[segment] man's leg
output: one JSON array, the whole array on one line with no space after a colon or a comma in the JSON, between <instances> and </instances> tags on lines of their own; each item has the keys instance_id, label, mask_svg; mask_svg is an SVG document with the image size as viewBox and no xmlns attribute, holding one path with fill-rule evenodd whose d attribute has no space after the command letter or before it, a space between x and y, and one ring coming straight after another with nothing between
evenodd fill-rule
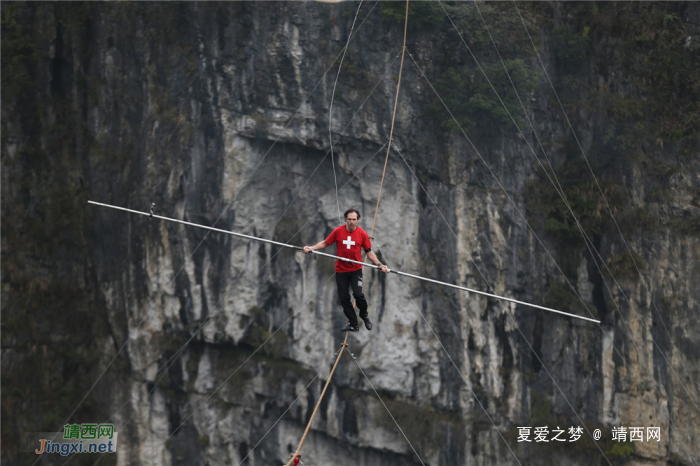
<instances>
[{"instance_id":1,"label":"man's leg","mask_svg":"<svg viewBox=\"0 0 700 466\"><path fill-rule=\"evenodd\" d=\"M366 329L371 330L372 323L368 316L368 305L366 300L362 291L363 279L362 269L352 273L352 277L350 281L350 284L352 288L354 297L358 308L360 317L364 321Z\"/></svg>"},{"instance_id":2,"label":"man's leg","mask_svg":"<svg viewBox=\"0 0 700 466\"><path fill-rule=\"evenodd\" d=\"M351 302L349 289L351 284L351 279L352 273L336 273L336 280L339 298L345 315L352 326L357 327L358 323L357 316Z\"/></svg>"}]
</instances>

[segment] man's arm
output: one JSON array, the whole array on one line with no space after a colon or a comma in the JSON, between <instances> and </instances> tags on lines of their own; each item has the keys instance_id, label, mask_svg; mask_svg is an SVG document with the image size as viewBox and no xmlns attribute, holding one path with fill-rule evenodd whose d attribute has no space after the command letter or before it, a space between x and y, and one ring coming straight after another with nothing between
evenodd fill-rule
<instances>
[{"instance_id":1,"label":"man's arm","mask_svg":"<svg viewBox=\"0 0 700 466\"><path fill-rule=\"evenodd\" d=\"M306 255L312 251L324 249L328 247L330 245L324 240L312 246L304 246L303 251Z\"/></svg>"},{"instance_id":2,"label":"man's arm","mask_svg":"<svg viewBox=\"0 0 700 466\"><path fill-rule=\"evenodd\" d=\"M366 253L366 255L374 265L380 266L382 272L386 273L390 272L387 266L382 264L381 263L373 251L370 251Z\"/></svg>"}]
</instances>

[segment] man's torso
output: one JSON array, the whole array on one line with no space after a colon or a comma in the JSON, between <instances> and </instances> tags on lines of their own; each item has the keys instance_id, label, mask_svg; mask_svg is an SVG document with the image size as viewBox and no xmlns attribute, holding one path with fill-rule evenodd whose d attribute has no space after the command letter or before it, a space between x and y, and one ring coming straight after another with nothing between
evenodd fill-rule
<instances>
[{"instance_id":1,"label":"man's torso","mask_svg":"<svg viewBox=\"0 0 700 466\"><path fill-rule=\"evenodd\" d=\"M338 256L360 262L362 261L361 253L363 248L369 249L371 246L367 233L358 226L352 232L348 231L346 226L344 225L337 228L330 234L326 240L328 244L336 244ZM343 273L359 270L362 266L358 264L351 263L344 261L336 260L336 272Z\"/></svg>"}]
</instances>

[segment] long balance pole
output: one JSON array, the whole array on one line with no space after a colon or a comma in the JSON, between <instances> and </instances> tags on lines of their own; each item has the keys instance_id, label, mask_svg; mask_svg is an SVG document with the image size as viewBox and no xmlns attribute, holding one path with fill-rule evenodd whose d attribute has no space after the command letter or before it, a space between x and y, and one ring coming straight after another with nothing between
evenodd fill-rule
<instances>
[{"instance_id":1,"label":"long balance pole","mask_svg":"<svg viewBox=\"0 0 700 466\"><path fill-rule=\"evenodd\" d=\"M566 316L600 324L598 320L577 315L513 299L436 280L391 269L389 269L390 273L408 277L456 289L484 296L518 304ZM105 207L177 223L248 239L273 244L279 246L302 251L302 247L292 245L230 231L202 225L149 213L92 201L88 201L89 204ZM314 254L325 256L339 260L357 264L367 267L380 270L381 267L317 251L310 251Z\"/></svg>"}]
</instances>

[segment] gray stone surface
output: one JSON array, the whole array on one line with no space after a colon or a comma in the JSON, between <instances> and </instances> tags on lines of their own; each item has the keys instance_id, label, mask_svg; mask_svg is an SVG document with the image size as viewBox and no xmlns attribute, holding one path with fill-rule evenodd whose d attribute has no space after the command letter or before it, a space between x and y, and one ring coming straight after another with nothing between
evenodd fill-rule
<instances>
[{"instance_id":1,"label":"gray stone surface","mask_svg":"<svg viewBox=\"0 0 700 466\"><path fill-rule=\"evenodd\" d=\"M393 140L408 163L391 151L374 236L389 266L404 271L487 291L526 301L545 305L554 282L565 282L558 265L602 323L601 327L404 278L364 272L374 330L350 335L350 349L425 465L502 465L521 464L606 464L593 442L574 448L516 442L518 426L599 426L608 438L613 426L660 426L661 441L634 444L633 460L610 453L611 443L602 446L614 464L691 464L700 458L700 383L698 315L700 257L697 231L679 231L673 219L697 218L700 183L697 147L689 158L664 147L647 148L672 166L667 199L650 201L652 170L631 158L618 158L603 141L609 117L593 108L569 109L578 137L606 182L626 192L628 212L639 206L658 213L657 229L625 228L626 241L645 265L642 276L617 274L618 286L600 272L581 244L562 242L543 229L544 216L526 202L528 187L539 180L537 163L515 128L476 126L470 135L479 155L460 132L445 130L434 115L432 91L407 56ZM86 185L78 197L147 211L153 201L159 214L298 245L314 244L339 224L338 211L354 205L362 211L361 227L370 230L381 178L398 72L402 27L371 4L363 4L359 21L374 8L351 44L334 98L332 125L338 202L329 152L328 111L337 65L330 64L345 44L356 6L301 2L168 3L98 4L77 30L59 24L66 11L44 5L17 5L19 19L41 33L36 90L44 128L63 118L59 104L78 115L73 145L65 159L71 178L51 182ZM80 204L84 243L50 265L33 256L21 273L4 267L3 312L12 317L23 307L12 293L19 277L55 276L65 262L66 278L101 306L105 327L88 333L97 354L90 383L126 342L119 364L92 395L102 421L111 416L121 435L116 464L236 464L281 465L298 441L325 382L344 320L336 299L332 260ZM303 450L306 465L398 465L421 464L354 361L345 353ZM34 141L41 148L52 147L46 132L33 133L12 100L3 103L3 230L12 229L8 206L43 188L40 182L20 189L18 177L27 170L19 150ZM545 80L541 79L527 109L556 169L579 155ZM410 31L409 50L434 82L452 59L466 64L465 52L442 47L450 25ZM592 239L607 264L626 249L614 225L609 224ZM2 371L12 371L28 350L16 341L18 331L3 329ZM629 85L594 69L607 58L601 45L590 58L592 77L612 87ZM548 36L542 36L542 53L547 66L556 67ZM25 414L12 428L20 431L42 416ZM560 22L569 10L555 5L550 20ZM52 338L76 338L77 330L62 330ZM19 243L3 234L3 252ZM248 361L253 351L275 331L275 337ZM583 313L581 304L564 302L571 312ZM31 208L17 218L42 218ZM70 410L57 414L55 430Z\"/></svg>"}]
</instances>

